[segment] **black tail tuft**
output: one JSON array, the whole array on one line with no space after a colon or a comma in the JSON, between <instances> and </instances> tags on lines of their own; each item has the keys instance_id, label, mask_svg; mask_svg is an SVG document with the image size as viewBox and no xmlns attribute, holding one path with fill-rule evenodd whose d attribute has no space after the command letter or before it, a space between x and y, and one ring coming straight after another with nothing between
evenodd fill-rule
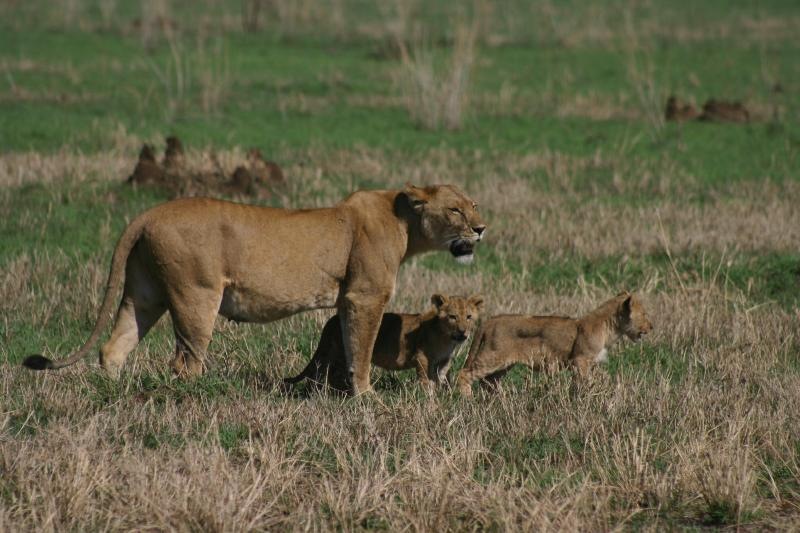
<instances>
[{"instance_id":1,"label":"black tail tuft","mask_svg":"<svg viewBox=\"0 0 800 533\"><path fill-rule=\"evenodd\" d=\"M41 355L36 354L28 356L24 359L22 364L26 367L33 370L42 370L49 369L53 368L53 362L49 359Z\"/></svg>"}]
</instances>

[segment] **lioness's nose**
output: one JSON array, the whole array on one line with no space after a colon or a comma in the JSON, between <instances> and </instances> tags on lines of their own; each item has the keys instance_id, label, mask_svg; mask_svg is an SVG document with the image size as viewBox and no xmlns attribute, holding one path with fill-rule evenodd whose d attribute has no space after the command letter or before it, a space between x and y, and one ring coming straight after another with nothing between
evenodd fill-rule
<instances>
[{"instance_id":1,"label":"lioness's nose","mask_svg":"<svg viewBox=\"0 0 800 533\"><path fill-rule=\"evenodd\" d=\"M486 227L485 225L482 225L478 226L472 227L473 231L480 237L483 233L485 231Z\"/></svg>"}]
</instances>

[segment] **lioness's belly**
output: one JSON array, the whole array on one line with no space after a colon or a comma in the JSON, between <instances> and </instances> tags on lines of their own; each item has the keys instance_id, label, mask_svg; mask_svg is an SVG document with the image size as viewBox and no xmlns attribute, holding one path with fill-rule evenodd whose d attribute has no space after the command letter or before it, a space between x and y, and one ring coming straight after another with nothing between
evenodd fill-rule
<instances>
[{"instance_id":1,"label":"lioness's belly","mask_svg":"<svg viewBox=\"0 0 800 533\"><path fill-rule=\"evenodd\" d=\"M219 313L229 319L241 322L267 322L280 319L305 310L321 308L329 308L335 305L338 294L338 287L334 282L333 286L322 289L315 293L313 291L295 295L291 292L281 294L280 292L264 294L252 290L233 287L227 287L224 291Z\"/></svg>"}]
</instances>

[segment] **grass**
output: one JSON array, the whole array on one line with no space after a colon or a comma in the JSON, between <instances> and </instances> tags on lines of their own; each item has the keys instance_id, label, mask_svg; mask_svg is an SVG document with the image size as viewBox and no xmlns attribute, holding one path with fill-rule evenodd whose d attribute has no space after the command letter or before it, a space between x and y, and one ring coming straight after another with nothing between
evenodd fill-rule
<instances>
[{"instance_id":1,"label":"grass","mask_svg":"<svg viewBox=\"0 0 800 533\"><path fill-rule=\"evenodd\" d=\"M568 530L735 528L789 529L800 517L800 442L794 409L800 389L800 211L797 40L800 12L792 2L565 3L508 1L502 9L479 3L411 2L403 12L356 0L264 3L257 27L242 32L240 3L120 2L74 0L61 12L40 1L0 5L0 381L0 530L170 529L237 530L265 529ZM280 164L288 180L286 193L266 203L298 207L329 205L356 188L401 187L406 181L458 183L478 201L490 227L473 266L458 267L442 253L416 258L402 268L391 309L420 311L432 293L484 293L488 313L580 314L624 288L641 292L656 328L644 343L615 346L609 364L586 384L575 384L568 371L542 376L517 368L497 392L466 401L445 391L427 396L412 373L373 373L377 396L351 399L315 392L285 393L276 383L306 365L330 311L315 311L267 325L237 325L220 319L211 345L210 372L194 381L176 381L166 368L174 343L169 320L164 318L132 354L119 381L108 380L92 361L57 373L32 374L17 365L30 352L63 355L81 343L93 327L114 241L132 216L166 199L160 192L125 185L142 142L162 143L172 132L183 138L193 161L211 149L228 166L253 145ZM455 131L420 129L395 78L403 63L396 50L398 28L425 32L432 60L447 64L457 38L457 20L470 20L481 9L461 126ZM708 97L742 99L756 118L748 125L658 123L659 100L672 92L700 104ZM136 22L145 8L152 23L146 36ZM155 15L172 19L176 27L160 26Z\"/></svg>"}]
</instances>

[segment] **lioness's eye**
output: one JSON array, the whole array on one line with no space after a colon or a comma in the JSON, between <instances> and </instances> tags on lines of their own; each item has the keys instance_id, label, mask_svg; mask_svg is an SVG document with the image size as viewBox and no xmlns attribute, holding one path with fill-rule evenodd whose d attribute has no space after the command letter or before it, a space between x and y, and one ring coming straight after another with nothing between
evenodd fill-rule
<instances>
[{"instance_id":1,"label":"lioness's eye","mask_svg":"<svg viewBox=\"0 0 800 533\"><path fill-rule=\"evenodd\" d=\"M450 211L454 213L461 214L462 214L462 211L458 208L450 208Z\"/></svg>"},{"instance_id":2,"label":"lioness's eye","mask_svg":"<svg viewBox=\"0 0 800 533\"><path fill-rule=\"evenodd\" d=\"M466 318L469 320L472 320L472 315L470 314L469 316L468 314Z\"/></svg>"},{"instance_id":3,"label":"lioness's eye","mask_svg":"<svg viewBox=\"0 0 800 533\"><path fill-rule=\"evenodd\" d=\"M448 319L449 318L451 320L455 320L457 317L454 315L449 315Z\"/></svg>"}]
</instances>

